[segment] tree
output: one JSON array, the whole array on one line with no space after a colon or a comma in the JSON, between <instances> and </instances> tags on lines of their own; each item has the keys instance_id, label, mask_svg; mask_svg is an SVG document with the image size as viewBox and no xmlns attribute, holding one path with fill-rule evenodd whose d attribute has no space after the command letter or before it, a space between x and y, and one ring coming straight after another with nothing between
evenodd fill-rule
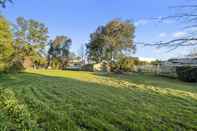
<instances>
[{"instance_id":1,"label":"tree","mask_svg":"<svg viewBox=\"0 0 197 131\"><path fill-rule=\"evenodd\" d=\"M158 60L151 61L151 64L154 65L160 65L161 63L161 61L157 59Z\"/></svg>"},{"instance_id":2,"label":"tree","mask_svg":"<svg viewBox=\"0 0 197 131\"><path fill-rule=\"evenodd\" d=\"M8 67L9 69L9 65L12 60L12 56L14 52L14 49L12 44L13 42L13 36L11 32L9 23L6 21L4 17L0 16L0 71L5 71Z\"/></svg>"},{"instance_id":3,"label":"tree","mask_svg":"<svg viewBox=\"0 0 197 131\"><path fill-rule=\"evenodd\" d=\"M119 56L129 51L130 52L135 50L135 46L133 41L134 39L134 34L135 28L133 24L129 21L116 20L112 20L104 26L99 26L95 32L90 35L90 41L86 46L89 59L98 63L104 60L109 62L110 63L111 63L116 60Z\"/></svg>"},{"instance_id":4,"label":"tree","mask_svg":"<svg viewBox=\"0 0 197 131\"><path fill-rule=\"evenodd\" d=\"M31 20L27 20L22 17L18 17L17 20L17 25L16 23L14 30L15 28L15 41L14 46L17 54L20 59L24 59L26 57L31 57L34 63L39 63L39 62L42 58L45 46L47 45L48 37L48 29L43 23L30 19Z\"/></svg>"},{"instance_id":5,"label":"tree","mask_svg":"<svg viewBox=\"0 0 197 131\"><path fill-rule=\"evenodd\" d=\"M72 60L77 59L78 56L73 52L69 52L69 60Z\"/></svg>"},{"instance_id":6,"label":"tree","mask_svg":"<svg viewBox=\"0 0 197 131\"><path fill-rule=\"evenodd\" d=\"M137 58L126 56L122 56L122 58L121 56L113 66L113 70L116 72L122 71L127 72L129 72L133 70L134 66L139 65L139 59Z\"/></svg>"},{"instance_id":7,"label":"tree","mask_svg":"<svg viewBox=\"0 0 197 131\"><path fill-rule=\"evenodd\" d=\"M105 28L106 28L106 35L104 36L105 38L106 43L108 43L107 47L108 49L109 56L109 60L111 61L115 59L120 55L124 53L124 51L129 51L129 52L135 48L133 47L135 47L133 43L134 37L134 33L135 29L133 24L129 21L127 21L113 20L107 24Z\"/></svg>"},{"instance_id":8,"label":"tree","mask_svg":"<svg viewBox=\"0 0 197 131\"><path fill-rule=\"evenodd\" d=\"M85 48L83 43L78 51L78 54L80 58L80 60L83 66L85 63L85 58L86 60L85 56L86 58L85 53Z\"/></svg>"},{"instance_id":9,"label":"tree","mask_svg":"<svg viewBox=\"0 0 197 131\"><path fill-rule=\"evenodd\" d=\"M87 52L86 50L88 57L88 61L95 61L97 63L101 62L104 58L105 60L105 53L104 51L105 41L104 37L105 33L105 27L103 26L99 26L96 30L95 32L90 34L90 39L89 43L86 44L86 48Z\"/></svg>"},{"instance_id":10,"label":"tree","mask_svg":"<svg viewBox=\"0 0 197 131\"><path fill-rule=\"evenodd\" d=\"M69 58L68 56L70 62L71 61L76 60L80 61L81 59L81 57L77 55L73 52L70 52L69 50Z\"/></svg>"},{"instance_id":11,"label":"tree","mask_svg":"<svg viewBox=\"0 0 197 131\"><path fill-rule=\"evenodd\" d=\"M48 51L48 63L49 61L48 65L54 67L52 68L64 69L67 64L67 63L69 59L69 49L72 42L72 40L66 36L58 36L54 39L56 40L50 41L49 45L50 47Z\"/></svg>"}]
</instances>

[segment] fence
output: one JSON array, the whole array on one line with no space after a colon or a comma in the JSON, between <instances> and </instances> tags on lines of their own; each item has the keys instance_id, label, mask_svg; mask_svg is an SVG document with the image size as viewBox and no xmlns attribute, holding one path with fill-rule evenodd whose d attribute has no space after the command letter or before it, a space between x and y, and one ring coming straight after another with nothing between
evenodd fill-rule
<instances>
[{"instance_id":1,"label":"fence","mask_svg":"<svg viewBox=\"0 0 197 131\"><path fill-rule=\"evenodd\" d=\"M150 73L154 73L152 74L158 75L172 77L177 77L176 71L176 67L175 66L167 65L142 65L134 67L134 71L139 72Z\"/></svg>"}]
</instances>

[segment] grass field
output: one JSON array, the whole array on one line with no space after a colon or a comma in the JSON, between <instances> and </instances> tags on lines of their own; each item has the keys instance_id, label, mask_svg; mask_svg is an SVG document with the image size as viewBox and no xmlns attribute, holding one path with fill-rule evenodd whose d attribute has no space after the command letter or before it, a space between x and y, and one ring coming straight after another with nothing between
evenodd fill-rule
<instances>
[{"instance_id":1,"label":"grass field","mask_svg":"<svg viewBox=\"0 0 197 131\"><path fill-rule=\"evenodd\" d=\"M120 130L125 131L136 130L157 131L161 130L165 131L170 130L174 131L191 130L197 130L197 84L186 83L173 79L140 74L127 75L107 75L84 72L36 70L38 71L29 70L25 72L17 74L0 74L0 131L14 130L51 131L83 131L87 130L94 131L116 131Z\"/></svg>"}]
</instances>

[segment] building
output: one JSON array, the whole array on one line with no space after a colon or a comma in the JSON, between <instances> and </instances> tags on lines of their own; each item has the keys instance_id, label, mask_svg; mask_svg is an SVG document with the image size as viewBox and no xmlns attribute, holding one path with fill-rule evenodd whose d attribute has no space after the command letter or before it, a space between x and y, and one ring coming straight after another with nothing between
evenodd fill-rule
<instances>
[{"instance_id":1,"label":"building","mask_svg":"<svg viewBox=\"0 0 197 131\"><path fill-rule=\"evenodd\" d=\"M197 66L197 56L196 58L194 57L190 58L184 58L170 59L167 61L163 61L162 60L161 65L176 66L174 67L183 66Z\"/></svg>"}]
</instances>

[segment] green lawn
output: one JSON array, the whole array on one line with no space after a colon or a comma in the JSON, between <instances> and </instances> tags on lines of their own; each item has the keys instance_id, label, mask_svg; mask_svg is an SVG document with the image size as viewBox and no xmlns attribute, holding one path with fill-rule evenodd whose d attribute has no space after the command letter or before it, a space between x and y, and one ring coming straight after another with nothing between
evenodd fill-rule
<instances>
[{"instance_id":1,"label":"green lawn","mask_svg":"<svg viewBox=\"0 0 197 131\"><path fill-rule=\"evenodd\" d=\"M0 131L4 131L15 130L19 131L23 130L44 131L81 131L89 130L92 131L116 131L120 130L125 131L136 130L157 131L161 130L165 131L170 130L174 131L191 130L197 130L197 84L186 83L173 79L140 74L127 75L105 75L86 72L59 71L39 70L35 71L29 70L23 73L6 75L1 73L0 78Z\"/></svg>"}]
</instances>

